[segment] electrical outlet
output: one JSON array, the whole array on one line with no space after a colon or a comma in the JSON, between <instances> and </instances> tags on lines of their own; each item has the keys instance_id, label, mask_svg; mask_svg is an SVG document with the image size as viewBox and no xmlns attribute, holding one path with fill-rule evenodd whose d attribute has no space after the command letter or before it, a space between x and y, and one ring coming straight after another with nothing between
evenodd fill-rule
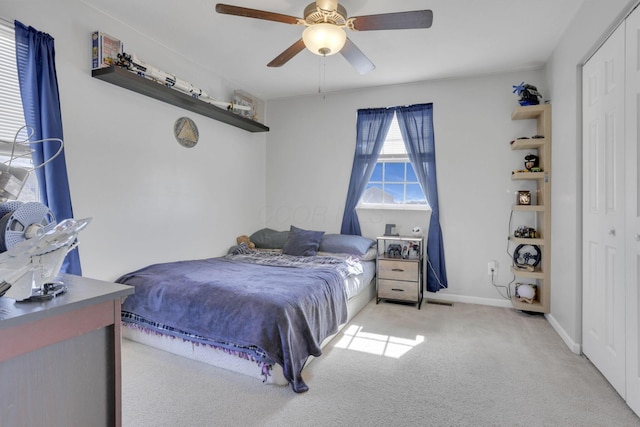
<instances>
[{"instance_id":1,"label":"electrical outlet","mask_svg":"<svg viewBox=\"0 0 640 427\"><path fill-rule=\"evenodd\" d=\"M497 262L495 261L489 261L488 264L488 275L497 275Z\"/></svg>"}]
</instances>

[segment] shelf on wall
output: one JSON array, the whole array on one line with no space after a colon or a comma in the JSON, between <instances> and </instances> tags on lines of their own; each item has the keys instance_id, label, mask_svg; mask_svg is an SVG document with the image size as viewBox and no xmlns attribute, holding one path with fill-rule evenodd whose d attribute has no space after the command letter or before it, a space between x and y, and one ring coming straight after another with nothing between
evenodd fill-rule
<instances>
[{"instance_id":1,"label":"shelf on wall","mask_svg":"<svg viewBox=\"0 0 640 427\"><path fill-rule=\"evenodd\" d=\"M511 143L511 148L515 150L522 149L536 149L541 147L546 144L546 138L530 138L526 139L520 139L514 140L512 144Z\"/></svg>"},{"instance_id":2,"label":"shelf on wall","mask_svg":"<svg viewBox=\"0 0 640 427\"><path fill-rule=\"evenodd\" d=\"M544 212L546 209L544 205L513 205L512 208L513 211L536 212Z\"/></svg>"},{"instance_id":3,"label":"shelf on wall","mask_svg":"<svg viewBox=\"0 0 640 427\"><path fill-rule=\"evenodd\" d=\"M541 269L537 269L533 271L523 270L513 266L512 265L511 270L513 274L519 277L535 279L544 279L544 273Z\"/></svg>"},{"instance_id":4,"label":"shelf on wall","mask_svg":"<svg viewBox=\"0 0 640 427\"><path fill-rule=\"evenodd\" d=\"M550 108L548 104L535 104L537 105L522 106L516 107L512 113L512 120L535 119L544 114L545 110Z\"/></svg>"},{"instance_id":5,"label":"shelf on wall","mask_svg":"<svg viewBox=\"0 0 640 427\"><path fill-rule=\"evenodd\" d=\"M269 132L269 127L257 122L199 100L188 95L155 82L140 76L123 68L112 66L113 67L94 69L92 71L92 77L96 78L150 97L228 124L245 130L251 132Z\"/></svg>"},{"instance_id":6,"label":"shelf on wall","mask_svg":"<svg viewBox=\"0 0 640 427\"><path fill-rule=\"evenodd\" d=\"M527 312L542 312L546 313L547 311L546 307L538 301L535 301L531 304L521 301L515 297L511 297L512 303L514 308Z\"/></svg>"},{"instance_id":7,"label":"shelf on wall","mask_svg":"<svg viewBox=\"0 0 640 427\"><path fill-rule=\"evenodd\" d=\"M513 172L511 178L513 180L532 180L545 179L546 174L544 173L546 172Z\"/></svg>"},{"instance_id":8,"label":"shelf on wall","mask_svg":"<svg viewBox=\"0 0 640 427\"><path fill-rule=\"evenodd\" d=\"M530 238L516 237L510 236L510 240L517 244L536 245L537 245L541 246L545 244L545 240L541 237L537 238Z\"/></svg>"},{"instance_id":9,"label":"shelf on wall","mask_svg":"<svg viewBox=\"0 0 640 427\"><path fill-rule=\"evenodd\" d=\"M526 212L535 214L536 238L518 238L514 236L510 237L511 242L518 245L533 245L540 246L540 264L532 271L512 266L511 270L515 277L529 281L535 281L536 290L535 299L531 304L512 296L512 304L514 308L528 312L549 313L551 308L550 292L551 293L550 277L551 255L550 257L551 230L551 104L542 104L542 105L522 106L515 108L512 114L512 120L527 120L534 119L536 123L536 133L540 138L519 139L512 142L511 146L512 150L525 150L536 149L540 167L544 172L524 172L514 171L511 176L511 180L536 180L537 205L512 205L512 212Z\"/></svg>"}]
</instances>

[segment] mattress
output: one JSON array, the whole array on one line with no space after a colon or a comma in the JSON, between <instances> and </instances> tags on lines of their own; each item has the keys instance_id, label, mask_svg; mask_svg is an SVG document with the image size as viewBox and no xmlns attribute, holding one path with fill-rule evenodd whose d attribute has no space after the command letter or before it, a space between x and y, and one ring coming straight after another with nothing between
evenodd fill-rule
<instances>
[{"instance_id":1,"label":"mattress","mask_svg":"<svg viewBox=\"0 0 640 427\"><path fill-rule=\"evenodd\" d=\"M284 385L288 383L281 365L277 363L265 363L249 354L235 349L223 348L151 330L123 320L122 334L124 338L167 351L178 355L260 379L266 383ZM374 277L375 273L375 261L360 262L363 273L343 278L344 288L348 299L347 304L347 322L354 316L374 297L375 291ZM322 346L326 345L335 334L323 340ZM310 356L307 360L307 363L314 357Z\"/></svg>"}]
</instances>

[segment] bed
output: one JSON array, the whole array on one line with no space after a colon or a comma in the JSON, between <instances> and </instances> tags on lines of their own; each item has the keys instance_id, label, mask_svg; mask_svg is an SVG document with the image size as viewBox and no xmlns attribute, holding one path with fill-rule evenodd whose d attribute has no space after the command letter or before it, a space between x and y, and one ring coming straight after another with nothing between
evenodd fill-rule
<instances>
[{"instance_id":1,"label":"bed","mask_svg":"<svg viewBox=\"0 0 640 427\"><path fill-rule=\"evenodd\" d=\"M135 293L124 301L122 307L123 337L134 341L257 378L269 384L290 384L295 393L309 390L302 377L303 368L312 358L320 356L324 345L375 296L375 246L372 240L359 236L348 236L301 229L292 226L288 231L260 230L249 237L257 248L251 248L245 243L232 247L227 255L221 257L154 264L122 276L116 282L135 286Z\"/></svg>"}]
</instances>

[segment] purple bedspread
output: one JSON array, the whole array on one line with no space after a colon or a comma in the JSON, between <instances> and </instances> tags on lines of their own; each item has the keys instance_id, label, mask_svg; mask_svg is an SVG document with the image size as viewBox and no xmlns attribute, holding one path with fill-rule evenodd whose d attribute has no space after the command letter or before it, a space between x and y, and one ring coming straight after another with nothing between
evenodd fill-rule
<instances>
[{"instance_id":1,"label":"purple bedspread","mask_svg":"<svg viewBox=\"0 0 640 427\"><path fill-rule=\"evenodd\" d=\"M301 377L301 371L309 355L320 356L320 345L325 338L337 332L339 325L347 321L346 297L342 277L336 269L330 266L320 266L316 268L302 268L253 264L229 257L182 261L152 265L122 276L117 282L134 286L135 294L128 297L123 304L122 310L127 322L137 318L143 326L160 325L204 337L213 341L234 343L243 346L257 346L273 361L282 365L285 376L295 392L303 392L309 389Z\"/></svg>"}]
</instances>

